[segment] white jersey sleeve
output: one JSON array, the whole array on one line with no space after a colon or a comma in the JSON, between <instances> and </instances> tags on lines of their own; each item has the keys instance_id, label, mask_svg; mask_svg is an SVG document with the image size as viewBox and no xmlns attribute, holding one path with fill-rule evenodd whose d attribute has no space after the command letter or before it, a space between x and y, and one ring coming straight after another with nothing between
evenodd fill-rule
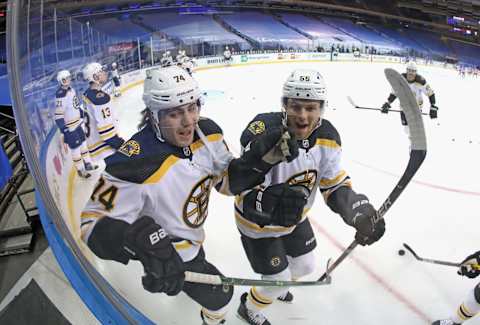
<instances>
[{"instance_id":1,"label":"white jersey sleeve","mask_svg":"<svg viewBox=\"0 0 480 325\"><path fill-rule=\"evenodd\" d=\"M144 193L144 186L141 184L137 184L120 180L104 172L98 181L96 185L89 201L81 214L81 235L83 240L87 242L91 231L98 220L106 216L124 221L131 224L139 217L145 215L150 215L144 211L146 195Z\"/></svg>"}]
</instances>

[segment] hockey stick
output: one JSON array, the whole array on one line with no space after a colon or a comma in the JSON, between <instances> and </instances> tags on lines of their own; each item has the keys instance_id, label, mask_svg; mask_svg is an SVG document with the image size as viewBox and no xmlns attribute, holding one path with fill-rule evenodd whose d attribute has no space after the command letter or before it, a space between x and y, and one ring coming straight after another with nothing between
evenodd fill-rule
<instances>
[{"instance_id":1,"label":"hockey stick","mask_svg":"<svg viewBox=\"0 0 480 325\"><path fill-rule=\"evenodd\" d=\"M372 110L380 111L383 109L379 108L364 107L356 105L352 98L349 96L347 96L347 99L353 107L357 109ZM390 112L402 112L401 110L391 109L387 110ZM422 115L429 115L429 114L421 112Z\"/></svg>"},{"instance_id":2,"label":"hockey stick","mask_svg":"<svg viewBox=\"0 0 480 325\"><path fill-rule=\"evenodd\" d=\"M415 259L420 261L434 264L443 265L447 266L458 267L462 266L462 263L457 263L432 259L427 258L423 258L417 255L415 251L408 245L404 242L403 245L407 251L408 250L415 258ZM480 264L471 264L471 267L476 270L480 270Z\"/></svg>"},{"instance_id":3,"label":"hockey stick","mask_svg":"<svg viewBox=\"0 0 480 325\"><path fill-rule=\"evenodd\" d=\"M319 281L287 281L265 280L250 279L227 277L220 275L215 275L191 272L187 271L185 274L185 281L189 282L216 285L241 286L272 286L279 287L302 286L310 286L329 285L331 282L331 278L329 275L325 280Z\"/></svg>"},{"instance_id":4,"label":"hockey stick","mask_svg":"<svg viewBox=\"0 0 480 325\"><path fill-rule=\"evenodd\" d=\"M405 171L397 184L373 217L371 222L375 223L382 219L385 214L398 198L422 164L426 156L426 137L423 122L418 105L414 97L412 92L404 78L395 70L388 68L384 70L386 77L397 95L406 117L408 124L410 136L410 158ZM339 258L330 265L325 272L319 279L319 282L327 278L330 274L355 248L359 244L355 239L344 251Z\"/></svg>"}]
</instances>

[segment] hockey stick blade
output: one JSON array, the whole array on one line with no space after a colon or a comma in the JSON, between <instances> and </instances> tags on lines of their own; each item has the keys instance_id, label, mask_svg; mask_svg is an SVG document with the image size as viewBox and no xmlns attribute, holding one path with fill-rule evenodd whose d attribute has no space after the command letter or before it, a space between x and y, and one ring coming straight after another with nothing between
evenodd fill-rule
<instances>
[{"instance_id":1,"label":"hockey stick blade","mask_svg":"<svg viewBox=\"0 0 480 325\"><path fill-rule=\"evenodd\" d=\"M462 266L462 263L457 263L433 259L420 257L410 246L405 243L403 243L404 248L410 252L415 258L417 260L428 263L442 265L447 266L458 267ZM480 265L478 264L473 264L471 265L473 269L480 270Z\"/></svg>"},{"instance_id":2,"label":"hockey stick blade","mask_svg":"<svg viewBox=\"0 0 480 325\"><path fill-rule=\"evenodd\" d=\"M398 198L420 167L426 156L426 140L425 131L422 118L415 98L409 86L404 78L395 70L387 68L385 71L385 75L395 92L400 101L402 107L407 121L410 133L410 158L407 166L402 176L392 191L377 211L372 220L377 223L387 212ZM321 281L327 278L336 267L354 250L358 244L355 239L344 251L340 256L319 279Z\"/></svg>"},{"instance_id":3,"label":"hockey stick blade","mask_svg":"<svg viewBox=\"0 0 480 325\"><path fill-rule=\"evenodd\" d=\"M220 275L215 275L191 272L187 271L185 274L185 281L189 282L216 285L241 286L270 286L279 287L302 286L312 286L329 285L331 282L331 277L327 277L324 281L286 281L264 280L250 279L227 277Z\"/></svg>"},{"instance_id":4,"label":"hockey stick blade","mask_svg":"<svg viewBox=\"0 0 480 325\"><path fill-rule=\"evenodd\" d=\"M381 111L382 109L380 108L364 107L356 105L352 98L349 96L347 96L347 99L353 107L357 109L370 110ZM391 109L387 110L390 112L402 112L401 110ZM421 112L421 115L428 115L430 114L426 113Z\"/></svg>"}]
</instances>

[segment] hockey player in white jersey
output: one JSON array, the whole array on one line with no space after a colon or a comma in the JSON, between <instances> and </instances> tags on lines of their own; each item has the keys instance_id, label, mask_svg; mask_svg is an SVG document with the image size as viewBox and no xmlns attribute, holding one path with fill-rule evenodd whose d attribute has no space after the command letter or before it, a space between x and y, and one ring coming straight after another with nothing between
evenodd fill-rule
<instances>
[{"instance_id":1,"label":"hockey player in white jersey","mask_svg":"<svg viewBox=\"0 0 480 325\"><path fill-rule=\"evenodd\" d=\"M184 50L179 50L177 54L175 59L176 59L177 64L182 64L184 59L186 56L186 51Z\"/></svg>"},{"instance_id":2,"label":"hockey player in white jersey","mask_svg":"<svg viewBox=\"0 0 480 325\"><path fill-rule=\"evenodd\" d=\"M186 54L185 50L180 50L179 53L176 58L177 64L179 66L186 70L190 75L192 75L194 66L195 64L192 58L188 57Z\"/></svg>"},{"instance_id":3,"label":"hockey player in white jersey","mask_svg":"<svg viewBox=\"0 0 480 325\"><path fill-rule=\"evenodd\" d=\"M450 318L433 322L432 325L459 325L472 318L480 312L480 283L478 283L468 294L462 303L452 315ZM465 258L457 272L459 275L474 279L480 275L480 251L478 251L470 255Z\"/></svg>"},{"instance_id":4,"label":"hockey player in white jersey","mask_svg":"<svg viewBox=\"0 0 480 325\"><path fill-rule=\"evenodd\" d=\"M89 82L89 86L83 96L86 107L86 132L88 148L92 158L98 161L107 157L120 148L124 141L118 134L117 126L118 124L117 114L112 104L110 95L103 91L102 86L107 82L107 73L99 63L94 62L86 65L83 70L83 76Z\"/></svg>"},{"instance_id":5,"label":"hockey player in white jersey","mask_svg":"<svg viewBox=\"0 0 480 325\"><path fill-rule=\"evenodd\" d=\"M60 131L63 135L64 142L70 147L73 162L79 176L86 178L91 176L89 172L97 168L92 162L87 146L85 134L83 127L84 121L84 112L75 91L71 85L71 73L67 70L60 70L57 75L57 79L59 86L56 92L55 107L55 121Z\"/></svg>"},{"instance_id":6,"label":"hockey player in white jersey","mask_svg":"<svg viewBox=\"0 0 480 325\"><path fill-rule=\"evenodd\" d=\"M120 78L118 70L117 63L115 62L114 61L111 65L111 70L112 80L114 85L113 89L113 93L115 97L119 97L121 94L119 89L120 87Z\"/></svg>"},{"instance_id":7,"label":"hockey player in white jersey","mask_svg":"<svg viewBox=\"0 0 480 325\"><path fill-rule=\"evenodd\" d=\"M429 114L431 119L436 119L438 114L438 108L436 104L435 94L433 90L427 82L422 76L417 73L417 67L414 62L410 62L407 64L406 73L401 74L407 81L410 87L416 98L420 110L422 110L423 104L423 95L425 95L429 98L430 106ZM382 106L381 113L387 113L391 107L391 105L396 98L396 95L392 92L389 96L387 100ZM407 121L403 112L400 113L402 125L407 126Z\"/></svg>"},{"instance_id":8,"label":"hockey player in white jersey","mask_svg":"<svg viewBox=\"0 0 480 325\"><path fill-rule=\"evenodd\" d=\"M375 224L373 217L376 212L365 195L354 192L348 174L341 166L342 147L339 134L331 122L323 118L327 103L326 86L320 73L314 70L299 69L292 72L284 84L282 100L283 112L258 114L242 133L241 140L242 148L248 148L250 142L272 128L286 123L299 148L299 155L295 160L278 164L267 174L265 182L255 189L244 192L235 199L235 217L244 249L254 271L269 280L295 280L313 272L316 266L313 251L316 246L316 241L307 214L319 190L330 209L341 216L346 224L356 229L355 238L360 245L370 245L380 239L386 230L383 218ZM242 295L238 313L240 318L251 325L269 325L270 323L262 312L276 300L292 302L294 297L287 287L252 287L249 292ZM295 193L307 193L301 196Z\"/></svg>"},{"instance_id":9,"label":"hockey player in white jersey","mask_svg":"<svg viewBox=\"0 0 480 325\"><path fill-rule=\"evenodd\" d=\"M98 257L126 264L132 259L138 260L144 265L143 287L150 292L163 292L169 295L177 295L181 290L202 306L201 315L204 324L219 324L224 322L227 306L233 294L233 288L184 282L184 271L190 271L211 274L220 274L219 270L206 260L202 244L205 239L204 224L208 214L209 198L212 189L227 195L237 194L263 182L265 175L274 165L285 159L293 159L298 153L292 140L285 139L285 129L277 128L259 138L241 158L234 159L223 139L222 129L213 121L199 116L201 92L197 83L186 71L176 66L146 70L147 77L144 83L143 99L146 106L140 130L113 155L106 159L106 168L81 216L82 238Z\"/></svg>"},{"instance_id":10,"label":"hockey player in white jersey","mask_svg":"<svg viewBox=\"0 0 480 325\"><path fill-rule=\"evenodd\" d=\"M171 55L170 51L165 51L167 52L163 53L161 60L161 66L164 67L172 66L173 64L173 57Z\"/></svg>"}]
</instances>

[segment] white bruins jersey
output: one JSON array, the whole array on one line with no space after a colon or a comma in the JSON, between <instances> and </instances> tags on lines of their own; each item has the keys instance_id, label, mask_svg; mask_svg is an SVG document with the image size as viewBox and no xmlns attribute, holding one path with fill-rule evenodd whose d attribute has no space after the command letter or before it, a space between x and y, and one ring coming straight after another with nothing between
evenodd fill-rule
<instances>
[{"instance_id":1,"label":"white bruins jersey","mask_svg":"<svg viewBox=\"0 0 480 325\"><path fill-rule=\"evenodd\" d=\"M298 142L299 148L299 156L291 162L282 162L272 168L266 176L265 181L261 186L265 187L281 183L297 184L306 186L311 192L303 214L302 221L306 218L306 214L313 204L318 188L326 200L331 193L340 186L351 186L349 177L346 172L341 166L341 157L342 153L340 137L333 125L328 120L322 119L320 126L314 130L308 138ZM247 191L236 197L235 204L235 217L238 229L243 234L251 238L279 237L290 233L297 227L268 226L261 227L247 218L243 213L243 198L249 192ZM252 141L254 137L261 134L269 127L282 125L282 113L267 113L257 115L242 134L241 143L243 149Z\"/></svg>"},{"instance_id":2,"label":"white bruins jersey","mask_svg":"<svg viewBox=\"0 0 480 325\"><path fill-rule=\"evenodd\" d=\"M119 78L119 76L118 69L113 69L112 71L111 69L111 74L112 78Z\"/></svg>"},{"instance_id":3,"label":"white bruins jersey","mask_svg":"<svg viewBox=\"0 0 480 325\"><path fill-rule=\"evenodd\" d=\"M424 101L423 99L423 95L429 97L433 95L434 95L434 91L426 81L421 75L417 74L415 78L412 82L407 79L407 75L408 74L404 73L402 75L405 79L409 85L417 101L420 110L422 109ZM392 93L394 94L393 90Z\"/></svg>"},{"instance_id":4,"label":"white bruins jersey","mask_svg":"<svg viewBox=\"0 0 480 325\"><path fill-rule=\"evenodd\" d=\"M118 121L114 107L113 107L110 95L101 90L87 89L84 94L84 101L86 105L85 127L88 147L91 157L97 160L104 159L114 153L115 149L109 146L105 141L119 134L118 133L117 129Z\"/></svg>"},{"instance_id":5,"label":"white bruins jersey","mask_svg":"<svg viewBox=\"0 0 480 325\"><path fill-rule=\"evenodd\" d=\"M83 120L81 117L80 110L82 109L76 93L74 89L70 87L66 89L59 87L56 92L55 107L55 119L59 119L63 118L66 126L69 131L73 131L82 124Z\"/></svg>"},{"instance_id":6,"label":"white bruins jersey","mask_svg":"<svg viewBox=\"0 0 480 325\"><path fill-rule=\"evenodd\" d=\"M151 126L147 126L137 133L120 148L118 152L106 159L106 168L81 216L82 237L86 242L95 223L104 216L122 220L130 224L142 216L149 216L168 233L176 249L184 261L189 261L197 255L205 238L203 226L208 214L210 192L214 186L222 194L230 195L226 173L227 168L233 156L229 151L223 139L222 131L214 121L207 119L201 119L198 126L206 137L207 146L200 138L196 131L193 143L189 147L180 148L158 140Z\"/></svg>"}]
</instances>

